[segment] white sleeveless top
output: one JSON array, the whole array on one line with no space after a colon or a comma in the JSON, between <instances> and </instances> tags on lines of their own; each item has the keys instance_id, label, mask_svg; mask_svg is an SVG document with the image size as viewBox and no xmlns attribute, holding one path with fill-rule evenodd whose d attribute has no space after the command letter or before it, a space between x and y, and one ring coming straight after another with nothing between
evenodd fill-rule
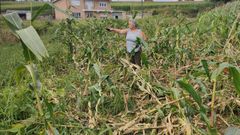
<instances>
[{"instance_id":1,"label":"white sleeveless top","mask_svg":"<svg viewBox=\"0 0 240 135\"><path fill-rule=\"evenodd\" d=\"M134 50L134 52L138 52L140 49L140 44L138 48L136 43L137 37L138 37L142 39L141 31L142 30L138 29L137 30L133 32L133 31L130 30L132 29L128 29L128 31L126 37L126 44L127 52L130 53Z\"/></svg>"}]
</instances>

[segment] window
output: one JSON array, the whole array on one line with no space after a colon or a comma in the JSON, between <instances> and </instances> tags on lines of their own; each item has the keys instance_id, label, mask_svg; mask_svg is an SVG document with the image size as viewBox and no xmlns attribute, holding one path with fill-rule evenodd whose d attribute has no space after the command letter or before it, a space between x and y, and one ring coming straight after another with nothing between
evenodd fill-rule
<instances>
[{"instance_id":1,"label":"window","mask_svg":"<svg viewBox=\"0 0 240 135\"><path fill-rule=\"evenodd\" d=\"M81 14L78 12L74 12L72 13L73 17L77 18L81 18Z\"/></svg>"},{"instance_id":2,"label":"window","mask_svg":"<svg viewBox=\"0 0 240 135\"><path fill-rule=\"evenodd\" d=\"M86 17L88 18L93 17L93 13L91 12L86 12Z\"/></svg>"},{"instance_id":3,"label":"window","mask_svg":"<svg viewBox=\"0 0 240 135\"><path fill-rule=\"evenodd\" d=\"M100 2L99 5L101 7L107 7L107 3L105 2Z\"/></svg>"},{"instance_id":4,"label":"window","mask_svg":"<svg viewBox=\"0 0 240 135\"><path fill-rule=\"evenodd\" d=\"M71 5L75 6L79 6L80 4L80 0L71 0Z\"/></svg>"},{"instance_id":5,"label":"window","mask_svg":"<svg viewBox=\"0 0 240 135\"><path fill-rule=\"evenodd\" d=\"M100 19L106 19L108 18L104 16L100 16Z\"/></svg>"}]
</instances>

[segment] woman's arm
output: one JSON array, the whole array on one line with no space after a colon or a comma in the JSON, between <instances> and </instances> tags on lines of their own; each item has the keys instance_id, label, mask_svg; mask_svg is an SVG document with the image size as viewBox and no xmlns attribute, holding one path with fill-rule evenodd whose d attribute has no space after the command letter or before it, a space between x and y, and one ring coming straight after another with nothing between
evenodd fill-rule
<instances>
[{"instance_id":1,"label":"woman's arm","mask_svg":"<svg viewBox=\"0 0 240 135\"><path fill-rule=\"evenodd\" d=\"M129 29L118 29L112 28L108 28L110 31L121 34L126 34L128 30Z\"/></svg>"},{"instance_id":2,"label":"woman's arm","mask_svg":"<svg viewBox=\"0 0 240 135\"><path fill-rule=\"evenodd\" d=\"M144 32L141 32L141 35L144 41L145 40L146 42L147 38Z\"/></svg>"}]
</instances>

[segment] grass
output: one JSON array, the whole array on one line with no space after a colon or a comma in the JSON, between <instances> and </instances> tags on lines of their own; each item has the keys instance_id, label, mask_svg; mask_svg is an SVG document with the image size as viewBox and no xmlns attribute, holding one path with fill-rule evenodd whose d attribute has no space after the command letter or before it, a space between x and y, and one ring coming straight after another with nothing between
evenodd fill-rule
<instances>
[{"instance_id":1,"label":"grass","mask_svg":"<svg viewBox=\"0 0 240 135\"><path fill-rule=\"evenodd\" d=\"M144 2L143 5L146 6L156 6L154 5L159 6L170 6L185 5L199 5L204 4L208 4L211 2L203 2L205 1L201 2L197 2L189 1L187 2ZM141 2L111 2L111 5L114 6L123 6L130 5L137 6L141 6Z\"/></svg>"},{"instance_id":2,"label":"grass","mask_svg":"<svg viewBox=\"0 0 240 135\"><path fill-rule=\"evenodd\" d=\"M22 56L23 57L21 50L21 45L14 43L15 44L8 44L0 45L1 46L0 55L1 59L0 60L1 64L0 77L1 81L1 85L8 85L8 81L9 83L11 78L12 78L13 74L12 74L15 70L15 69L19 64L23 62ZM6 60L7 59L9 60Z\"/></svg>"},{"instance_id":3,"label":"grass","mask_svg":"<svg viewBox=\"0 0 240 135\"><path fill-rule=\"evenodd\" d=\"M6 12L8 10L28 10L30 11L31 10L30 6L31 8L31 3L29 2L17 2L7 1L3 1L1 7L2 5L1 10L1 12ZM46 3L42 2L34 2L33 0L32 5L33 14L41 7ZM52 9L49 5L46 11L45 9L45 12L41 13L43 15L48 15L52 14Z\"/></svg>"},{"instance_id":4,"label":"grass","mask_svg":"<svg viewBox=\"0 0 240 135\"><path fill-rule=\"evenodd\" d=\"M155 9L169 7L173 8L171 9L178 8L197 8L206 7L210 7L214 5L214 3L208 2L144 2L143 4L144 10ZM141 10L141 2L112 2L111 5L113 9L120 10L128 11L133 10Z\"/></svg>"},{"instance_id":5,"label":"grass","mask_svg":"<svg viewBox=\"0 0 240 135\"><path fill-rule=\"evenodd\" d=\"M3 12L7 10L30 10L30 2L17 2L3 1L2 4L2 10L1 8L2 12ZM44 5L44 3L42 2L32 2L33 9L36 9Z\"/></svg>"}]
</instances>

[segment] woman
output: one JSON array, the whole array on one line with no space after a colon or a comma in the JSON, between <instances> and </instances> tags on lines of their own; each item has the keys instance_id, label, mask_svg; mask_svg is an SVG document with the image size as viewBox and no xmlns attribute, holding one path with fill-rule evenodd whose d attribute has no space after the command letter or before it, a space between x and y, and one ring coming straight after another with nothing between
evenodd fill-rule
<instances>
[{"instance_id":1,"label":"woman","mask_svg":"<svg viewBox=\"0 0 240 135\"><path fill-rule=\"evenodd\" d=\"M141 50L142 52L141 46L137 44L137 38L139 38L143 40L146 40L146 37L144 33L139 29L137 29L137 24L135 20L129 20L128 25L129 28L127 29L122 29L108 28L109 31L112 31L121 34L126 34L126 44L127 52L131 55L131 59L130 62L137 65L141 66Z\"/></svg>"}]
</instances>

